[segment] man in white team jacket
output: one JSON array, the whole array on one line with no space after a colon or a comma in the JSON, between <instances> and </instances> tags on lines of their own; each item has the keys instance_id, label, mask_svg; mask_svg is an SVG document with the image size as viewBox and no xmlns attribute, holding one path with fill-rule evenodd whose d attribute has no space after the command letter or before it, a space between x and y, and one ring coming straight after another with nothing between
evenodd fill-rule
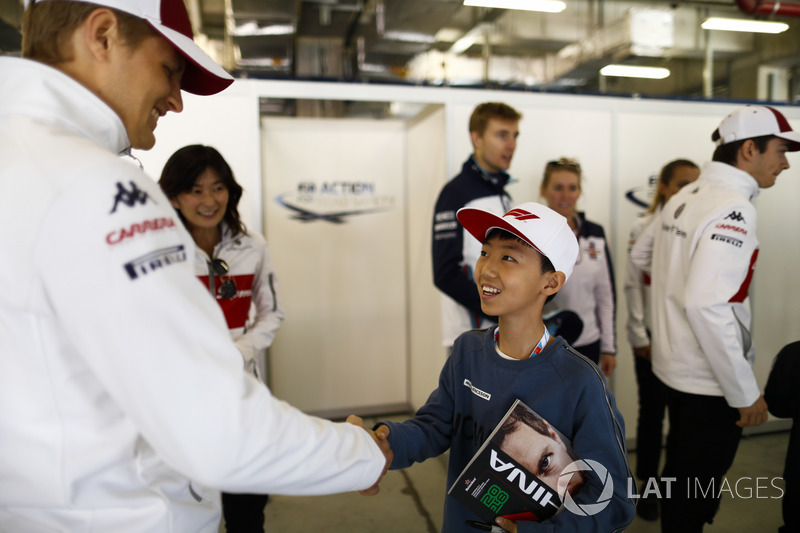
<instances>
[{"instance_id":1,"label":"man in white team jacket","mask_svg":"<svg viewBox=\"0 0 800 533\"><path fill-rule=\"evenodd\" d=\"M215 94L233 80L194 44L183 0L100 0L95 4L42 0L27 8L23 22L23 56L34 59L0 58L0 250L0 461L0 530L14 532L62 531L216 533L220 522L219 491L279 494L315 494L369 489L377 482L391 460L391 451L362 428L313 418L272 397L268 389L243 370L242 357L230 339L222 313L192 272L193 242L155 182L119 155L132 148L152 148L157 120L168 112L182 111L181 89L198 94Z\"/></svg>"},{"instance_id":2,"label":"man in white team jacket","mask_svg":"<svg viewBox=\"0 0 800 533\"><path fill-rule=\"evenodd\" d=\"M755 208L751 202L761 189L773 186L778 175L789 166L785 152L800 150L800 133L793 132L784 116L772 107L746 106L728 115L711 137L718 144L711 162L705 165L698 180L677 192L634 245L631 256L636 265L652 273L651 311L653 319L652 362L654 373L667 387L670 430L662 479L674 478L670 497L662 499L661 531L700 532L705 524L711 522L718 508L722 477L733 462L743 427L760 425L767 419L767 408L752 370L754 348L751 339L751 316L748 292L758 252Z\"/></svg>"}]
</instances>

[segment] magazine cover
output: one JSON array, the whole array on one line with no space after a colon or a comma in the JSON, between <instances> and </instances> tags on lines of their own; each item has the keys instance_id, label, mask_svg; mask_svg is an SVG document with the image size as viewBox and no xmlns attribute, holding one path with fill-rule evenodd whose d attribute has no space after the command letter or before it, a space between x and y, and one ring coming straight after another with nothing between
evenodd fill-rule
<instances>
[{"instance_id":1,"label":"magazine cover","mask_svg":"<svg viewBox=\"0 0 800 533\"><path fill-rule=\"evenodd\" d=\"M494 523L495 517L502 516L516 522L521 520L538 521L549 518L561 510L563 490L576 493L583 484L582 472L576 472L559 484L560 473L576 459L570 441L524 403L517 399L464 469L448 492L489 524Z\"/></svg>"}]
</instances>

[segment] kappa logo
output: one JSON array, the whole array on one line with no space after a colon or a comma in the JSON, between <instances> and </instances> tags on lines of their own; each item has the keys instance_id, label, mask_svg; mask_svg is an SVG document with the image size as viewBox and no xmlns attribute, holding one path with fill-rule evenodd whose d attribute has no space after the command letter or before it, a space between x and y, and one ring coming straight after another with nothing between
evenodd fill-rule
<instances>
[{"instance_id":1,"label":"kappa logo","mask_svg":"<svg viewBox=\"0 0 800 533\"><path fill-rule=\"evenodd\" d=\"M723 219L726 220L732 220L736 222L741 222L746 223L744 218L740 212L736 211L732 211Z\"/></svg>"},{"instance_id":2,"label":"kappa logo","mask_svg":"<svg viewBox=\"0 0 800 533\"><path fill-rule=\"evenodd\" d=\"M110 213L111 214L115 213L119 204L121 203L128 207L133 207L137 204L144 205L149 201L155 202L147 193L138 188L134 181L129 181L130 189L126 189L124 185L120 182L116 183L117 189L117 193L114 198L114 204Z\"/></svg>"},{"instance_id":3,"label":"kappa logo","mask_svg":"<svg viewBox=\"0 0 800 533\"><path fill-rule=\"evenodd\" d=\"M511 216L521 221L525 221L533 219L539 219L540 217L534 214L524 210L520 209L512 209L505 214L504 217Z\"/></svg>"},{"instance_id":4,"label":"kappa logo","mask_svg":"<svg viewBox=\"0 0 800 533\"><path fill-rule=\"evenodd\" d=\"M565 467L559 477L558 486L558 494L564 494L564 505L566 509L579 516L591 516L597 514L607 507L611 500L614 487L612 478L605 467L600 463L593 460L588 459L574 461ZM571 476L575 473L580 471L594 472L603 484L603 488L596 503L579 504L575 502L567 489Z\"/></svg>"}]
</instances>

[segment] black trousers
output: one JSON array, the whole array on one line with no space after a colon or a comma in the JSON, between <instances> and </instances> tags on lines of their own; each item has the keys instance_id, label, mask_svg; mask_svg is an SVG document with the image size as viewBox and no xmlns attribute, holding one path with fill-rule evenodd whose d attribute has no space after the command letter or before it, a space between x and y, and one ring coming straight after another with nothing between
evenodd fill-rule
<instances>
[{"instance_id":1,"label":"black trousers","mask_svg":"<svg viewBox=\"0 0 800 533\"><path fill-rule=\"evenodd\" d=\"M573 348L580 353L591 360L597 365L599 365L600 353L600 340L596 341L596 342L578 347L579 346L574 346Z\"/></svg>"},{"instance_id":2,"label":"black trousers","mask_svg":"<svg viewBox=\"0 0 800 533\"><path fill-rule=\"evenodd\" d=\"M697 395L680 392L665 386L670 426L667 442L665 467L662 473L662 482L670 485L671 493L667 497L664 486L661 492L661 523L662 533L692 533L701 532L705 523L711 523L719 507L719 498L723 477L733 463L741 436L741 429L735 423L739 418L738 410L729 406L723 397ZM731 487L737 480L728 480ZM674 482L669 483L667 478L675 478Z\"/></svg>"},{"instance_id":3,"label":"black trousers","mask_svg":"<svg viewBox=\"0 0 800 533\"><path fill-rule=\"evenodd\" d=\"M269 496L260 494L240 494L222 493L222 507L226 530L227 533L264 533L264 508L268 502Z\"/></svg>"},{"instance_id":4,"label":"black trousers","mask_svg":"<svg viewBox=\"0 0 800 533\"><path fill-rule=\"evenodd\" d=\"M638 415L636 433L636 454L637 458L636 471L636 476L646 484L649 478L657 478L663 440L663 422L666 411L666 391L663 384L653 373L651 362L643 358L634 356L638 398Z\"/></svg>"}]
</instances>

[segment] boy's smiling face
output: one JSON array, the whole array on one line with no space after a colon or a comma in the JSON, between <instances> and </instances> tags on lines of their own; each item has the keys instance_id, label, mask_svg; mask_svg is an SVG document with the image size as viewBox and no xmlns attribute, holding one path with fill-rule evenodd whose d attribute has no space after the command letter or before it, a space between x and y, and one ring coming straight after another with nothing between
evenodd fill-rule
<instances>
[{"instance_id":1,"label":"boy's smiling face","mask_svg":"<svg viewBox=\"0 0 800 533\"><path fill-rule=\"evenodd\" d=\"M537 251L528 245L514 238L507 239L495 236L484 243L474 271L474 278L480 295L482 310L489 315L510 318L515 315L528 315L532 312L540 316L547 295L541 291L547 285L549 277L554 273L542 274L541 257Z\"/></svg>"}]
</instances>

